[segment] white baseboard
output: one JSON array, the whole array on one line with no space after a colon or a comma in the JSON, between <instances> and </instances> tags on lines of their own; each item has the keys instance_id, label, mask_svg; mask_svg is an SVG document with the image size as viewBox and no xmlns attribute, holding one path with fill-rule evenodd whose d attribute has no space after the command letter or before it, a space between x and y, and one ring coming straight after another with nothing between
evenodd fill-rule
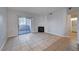
<instances>
[{"instance_id":1,"label":"white baseboard","mask_svg":"<svg viewBox=\"0 0 79 59\"><path fill-rule=\"evenodd\" d=\"M8 38L13 37L17 37L19 35L11 35L13 36L8 36Z\"/></svg>"},{"instance_id":2,"label":"white baseboard","mask_svg":"<svg viewBox=\"0 0 79 59\"><path fill-rule=\"evenodd\" d=\"M1 52L3 48L7 41L7 39L6 39L0 48L0 50Z\"/></svg>"}]
</instances>

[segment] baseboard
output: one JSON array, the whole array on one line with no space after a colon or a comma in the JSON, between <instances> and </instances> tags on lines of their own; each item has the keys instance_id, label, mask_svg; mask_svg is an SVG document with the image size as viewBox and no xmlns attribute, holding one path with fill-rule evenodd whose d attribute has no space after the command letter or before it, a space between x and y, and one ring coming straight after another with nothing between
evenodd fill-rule
<instances>
[{"instance_id":1,"label":"baseboard","mask_svg":"<svg viewBox=\"0 0 79 59\"><path fill-rule=\"evenodd\" d=\"M0 51L2 51L2 50L8 39L8 38L17 37L15 36L11 36L13 37L9 37L5 40L0 48Z\"/></svg>"},{"instance_id":2,"label":"baseboard","mask_svg":"<svg viewBox=\"0 0 79 59\"><path fill-rule=\"evenodd\" d=\"M1 52L3 48L7 41L8 40L4 41L4 42L0 48L0 50Z\"/></svg>"},{"instance_id":3,"label":"baseboard","mask_svg":"<svg viewBox=\"0 0 79 59\"><path fill-rule=\"evenodd\" d=\"M61 34L55 34L54 32L54 34L46 32L47 33L53 35L64 37L68 37L69 36L63 34L59 35Z\"/></svg>"},{"instance_id":4,"label":"baseboard","mask_svg":"<svg viewBox=\"0 0 79 59\"><path fill-rule=\"evenodd\" d=\"M11 35L13 36L8 36L8 38L17 37L19 35Z\"/></svg>"}]
</instances>

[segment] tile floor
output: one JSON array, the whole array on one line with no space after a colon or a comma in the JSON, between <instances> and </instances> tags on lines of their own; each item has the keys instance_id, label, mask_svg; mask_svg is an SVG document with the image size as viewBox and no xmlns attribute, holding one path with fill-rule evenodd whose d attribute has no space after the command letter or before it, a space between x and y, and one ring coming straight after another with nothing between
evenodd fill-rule
<instances>
[{"instance_id":1,"label":"tile floor","mask_svg":"<svg viewBox=\"0 0 79 59\"><path fill-rule=\"evenodd\" d=\"M63 51L64 50L69 46L70 40L69 38L63 37L58 36L49 34L47 33L32 33L25 35L21 35L17 37L15 37L9 38L3 49L3 51L61 51L59 50Z\"/></svg>"}]
</instances>

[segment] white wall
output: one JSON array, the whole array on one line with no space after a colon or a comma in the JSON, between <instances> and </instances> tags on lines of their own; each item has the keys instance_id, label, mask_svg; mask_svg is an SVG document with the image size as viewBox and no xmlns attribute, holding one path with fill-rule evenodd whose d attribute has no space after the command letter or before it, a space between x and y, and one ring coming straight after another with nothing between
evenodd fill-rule
<instances>
[{"instance_id":1,"label":"white wall","mask_svg":"<svg viewBox=\"0 0 79 59\"><path fill-rule=\"evenodd\" d=\"M53 15L49 15L48 18L48 33L59 35L66 35L66 29L67 31L66 24L67 26L66 22L68 13L67 15L67 9L65 8L60 9L62 10L58 10L53 13Z\"/></svg>"},{"instance_id":2,"label":"white wall","mask_svg":"<svg viewBox=\"0 0 79 59\"><path fill-rule=\"evenodd\" d=\"M8 9L8 37L17 36L18 36L18 17L21 16L29 17L33 17L33 16L25 12L17 11ZM33 22L33 19L32 19L32 23ZM33 29L34 28L32 27L32 31ZM32 24L32 26L34 25L33 24L33 23Z\"/></svg>"},{"instance_id":3,"label":"white wall","mask_svg":"<svg viewBox=\"0 0 79 59\"><path fill-rule=\"evenodd\" d=\"M79 45L79 16L78 14L77 26L77 42Z\"/></svg>"},{"instance_id":4,"label":"white wall","mask_svg":"<svg viewBox=\"0 0 79 59\"><path fill-rule=\"evenodd\" d=\"M47 33L56 34L56 35L67 35L70 29L66 29L69 28L69 24L68 23L70 22L68 21L69 19L66 18L70 16L68 16L68 11L67 11L67 8L62 8L63 9L57 10L55 12L53 12L53 15L47 15L47 16L39 16L34 18L35 20L34 21L36 22L34 23L35 24L34 27L35 29L34 29L35 31L34 32L38 32L38 26L44 26L45 27L45 32L47 32ZM67 25L68 24L68 25Z\"/></svg>"},{"instance_id":5,"label":"white wall","mask_svg":"<svg viewBox=\"0 0 79 59\"><path fill-rule=\"evenodd\" d=\"M65 35L68 36L69 36L69 35L72 31L72 25L71 16L72 15L68 14L67 15L65 23L66 23L65 26L66 24L65 29Z\"/></svg>"},{"instance_id":6,"label":"white wall","mask_svg":"<svg viewBox=\"0 0 79 59\"><path fill-rule=\"evenodd\" d=\"M7 8L3 7L0 7L0 51L2 49L7 40Z\"/></svg>"},{"instance_id":7,"label":"white wall","mask_svg":"<svg viewBox=\"0 0 79 59\"><path fill-rule=\"evenodd\" d=\"M48 26L47 21L47 16L38 16L34 18L34 32L38 32L38 26L44 26L45 28L45 32L49 31L48 30L48 28L47 24Z\"/></svg>"}]
</instances>

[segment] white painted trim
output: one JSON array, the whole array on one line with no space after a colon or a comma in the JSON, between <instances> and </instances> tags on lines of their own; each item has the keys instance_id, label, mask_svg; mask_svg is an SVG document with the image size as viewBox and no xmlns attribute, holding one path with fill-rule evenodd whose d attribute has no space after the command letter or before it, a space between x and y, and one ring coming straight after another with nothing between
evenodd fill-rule
<instances>
[{"instance_id":1,"label":"white painted trim","mask_svg":"<svg viewBox=\"0 0 79 59\"><path fill-rule=\"evenodd\" d=\"M17 37L19 35L14 35L12 36L8 36L8 38L13 37Z\"/></svg>"},{"instance_id":2,"label":"white painted trim","mask_svg":"<svg viewBox=\"0 0 79 59\"><path fill-rule=\"evenodd\" d=\"M7 38L5 42L4 40L4 42L0 48L0 50L1 52L3 48L7 41Z\"/></svg>"}]
</instances>

